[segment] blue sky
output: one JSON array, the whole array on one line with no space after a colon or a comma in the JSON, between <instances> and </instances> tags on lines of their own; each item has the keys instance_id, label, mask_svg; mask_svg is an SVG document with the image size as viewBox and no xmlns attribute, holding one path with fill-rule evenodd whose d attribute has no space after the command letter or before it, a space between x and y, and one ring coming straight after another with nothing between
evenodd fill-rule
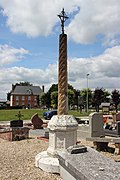
<instances>
[{"instance_id":1,"label":"blue sky","mask_svg":"<svg viewBox=\"0 0 120 180\"><path fill-rule=\"evenodd\" d=\"M68 36L68 81L77 89L81 89L86 88L86 74L89 73L89 87L93 89L97 87L102 87L110 91L114 89L120 89L120 22L119 20L120 14L119 10L120 6L120 1L116 0L97 0L99 1L91 0L48 0L44 1L40 0L34 0L34 2L29 0L24 0L24 2L20 0L0 0L0 63L0 80L1 82L0 99L6 99L6 95L11 89L11 85L23 81L28 81L34 85L45 86L45 90L47 91L53 83L57 83L57 69L58 63L59 35L61 32L60 21L57 16L61 11L64 6L66 13L69 17L65 24L65 31Z\"/></svg>"}]
</instances>

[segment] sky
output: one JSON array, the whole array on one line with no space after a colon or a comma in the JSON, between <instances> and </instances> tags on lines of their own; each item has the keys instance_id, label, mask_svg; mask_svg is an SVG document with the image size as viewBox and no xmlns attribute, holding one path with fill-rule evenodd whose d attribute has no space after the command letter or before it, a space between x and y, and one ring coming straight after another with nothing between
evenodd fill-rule
<instances>
[{"instance_id":1,"label":"sky","mask_svg":"<svg viewBox=\"0 0 120 180\"><path fill-rule=\"evenodd\" d=\"M26 81L41 87L44 85L46 91L50 88L52 84L56 84L58 80L59 36L61 32L60 18L56 15L60 14L64 7L66 14L69 18L65 23L65 33L67 34L68 42L68 82L75 88L79 90L87 87L87 74L89 74L88 79L88 87L92 89L99 88L103 88L109 91L116 89L120 90L120 9L120 0L46 0L23 0L25 1L17 0L0 0L0 100L7 98L7 93L10 92L13 84Z\"/></svg>"}]
</instances>

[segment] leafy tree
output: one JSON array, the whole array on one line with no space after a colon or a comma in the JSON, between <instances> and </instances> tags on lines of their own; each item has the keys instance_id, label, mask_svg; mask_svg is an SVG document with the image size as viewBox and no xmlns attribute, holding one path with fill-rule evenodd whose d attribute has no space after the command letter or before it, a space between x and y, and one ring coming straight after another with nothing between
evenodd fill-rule
<instances>
[{"instance_id":1,"label":"leafy tree","mask_svg":"<svg viewBox=\"0 0 120 180\"><path fill-rule=\"evenodd\" d=\"M7 94L7 100L10 101L10 97L11 93L9 91Z\"/></svg>"},{"instance_id":2,"label":"leafy tree","mask_svg":"<svg viewBox=\"0 0 120 180\"><path fill-rule=\"evenodd\" d=\"M109 94L108 91L107 91L103 88L96 88L93 94L92 100L92 104L95 108L98 113L99 111L99 107L102 102L108 102L108 98Z\"/></svg>"},{"instance_id":3,"label":"leafy tree","mask_svg":"<svg viewBox=\"0 0 120 180\"><path fill-rule=\"evenodd\" d=\"M116 112L118 111L118 106L120 102L120 94L119 90L114 89L112 92L111 98L112 96L112 102L114 103Z\"/></svg>"},{"instance_id":4,"label":"leafy tree","mask_svg":"<svg viewBox=\"0 0 120 180\"><path fill-rule=\"evenodd\" d=\"M79 107L79 103L80 91L75 89L74 89L74 105L78 106L77 107L77 111Z\"/></svg>"},{"instance_id":5,"label":"leafy tree","mask_svg":"<svg viewBox=\"0 0 120 180\"><path fill-rule=\"evenodd\" d=\"M49 94L49 99L50 105L51 105L56 108L57 108L58 102L58 84L53 84L50 88L47 93ZM74 100L74 97L72 101L72 97L74 96L74 92L75 90L72 85L68 84L68 100L69 98L71 99L67 101L69 101L69 104L73 105L75 103L71 102Z\"/></svg>"},{"instance_id":6,"label":"leafy tree","mask_svg":"<svg viewBox=\"0 0 120 180\"><path fill-rule=\"evenodd\" d=\"M75 95L73 90L72 89L68 89L68 104L69 108L71 108L69 107L74 105L74 99Z\"/></svg>"},{"instance_id":7,"label":"leafy tree","mask_svg":"<svg viewBox=\"0 0 120 180\"><path fill-rule=\"evenodd\" d=\"M51 106L51 95L48 91L46 94L46 107L49 109Z\"/></svg>"},{"instance_id":8,"label":"leafy tree","mask_svg":"<svg viewBox=\"0 0 120 180\"><path fill-rule=\"evenodd\" d=\"M12 85L16 87L17 86L32 86L34 85L29 82L18 82L20 83L16 83L15 85Z\"/></svg>"},{"instance_id":9,"label":"leafy tree","mask_svg":"<svg viewBox=\"0 0 120 180\"><path fill-rule=\"evenodd\" d=\"M55 92L53 91L58 91L58 84L53 84L48 91L50 93Z\"/></svg>"},{"instance_id":10,"label":"leafy tree","mask_svg":"<svg viewBox=\"0 0 120 180\"><path fill-rule=\"evenodd\" d=\"M69 84L68 85L68 89L73 90L74 90L73 86Z\"/></svg>"},{"instance_id":11,"label":"leafy tree","mask_svg":"<svg viewBox=\"0 0 120 180\"><path fill-rule=\"evenodd\" d=\"M82 98L79 98L83 101L80 102L81 106L83 102L83 107L84 105L87 109L87 100L86 102L87 96L87 90L88 92L88 108L91 104L92 98L92 93L91 89L87 88L89 89L84 89L80 91L80 97Z\"/></svg>"},{"instance_id":12,"label":"leafy tree","mask_svg":"<svg viewBox=\"0 0 120 180\"><path fill-rule=\"evenodd\" d=\"M46 106L46 93L41 93L40 98L41 106L44 107Z\"/></svg>"},{"instance_id":13,"label":"leafy tree","mask_svg":"<svg viewBox=\"0 0 120 180\"><path fill-rule=\"evenodd\" d=\"M50 93L48 92L46 93L42 93L40 98L41 106L44 107L48 108L48 110L51 106L51 100Z\"/></svg>"},{"instance_id":14,"label":"leafy tree","mask_svg":"<svg viewBox=\"0 0 120 180\"><path fill-rule=\"evenodd\" d=\"M58 103L58 91L53 91L51 94L51 106L55 109L57 109Z\"/></svg>"}]
</instances>

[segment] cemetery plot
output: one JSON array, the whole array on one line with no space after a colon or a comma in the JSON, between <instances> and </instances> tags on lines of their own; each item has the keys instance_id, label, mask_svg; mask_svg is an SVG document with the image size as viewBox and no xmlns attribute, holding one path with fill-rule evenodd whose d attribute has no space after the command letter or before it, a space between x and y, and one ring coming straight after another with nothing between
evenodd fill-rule
<instances>
[{"instance_id":1,"label":"cemetery plot","mask_svg":"<svg viewBox=\"0 0 120 180\"><path fill-rule=\"evenodd\" d=\"M120 138L113 138L99 137L93 137L91 138L86 138L87 141L93 141L93 143L96 147L97 150L101 150L108 151L108 147L109 149L108 144L111 143L115 145L115 154L116 154L120 155Z\"/></svg>"},{"instance_id":2,"label":"cemetery plot","mask_svg":"<svg viewBox=\"0 0 120 180\"><path fill-rule=\"evenodd\" d=\"M120 178L120 163L118 162L116 162L104 156L95 150L91 148L87 147L87 152L77 154L73 154L61 152L58 155L60 167L60 173L61 177L65 180L71 179L72 180L97 180L119 180Z\"/></svg>"},{"instance_id":3,"label":"cemetery plot","mask_svg":"<svg viewBox=\"0 0 120 180\"><path fill-rule=\"evenodd\" d=\"M25 127L16 127L12 128L8 128L2 129L0 131L0 138L11 141L21 140L30 138L29 137L29 128Z\"/></svg>"},{"instance_id":4,"label":"cemetery plot","mask_svg":"<svg viewBox=\"0 0 120 180\"><path fill-rule=\"evenodd\" d=\"M119 137L120 135L120 113L116 113L118 114L108 115L103 115L104 123L104 127L105 135L108 136L112 136Z\"/></svg>"}]
</instances>

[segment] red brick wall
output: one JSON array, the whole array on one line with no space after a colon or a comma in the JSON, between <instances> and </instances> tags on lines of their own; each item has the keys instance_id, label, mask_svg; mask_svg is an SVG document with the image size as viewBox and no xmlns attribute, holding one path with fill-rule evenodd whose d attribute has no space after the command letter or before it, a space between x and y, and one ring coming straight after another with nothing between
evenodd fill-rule
<instances>
[{"instance_id":1,"label":"red brick wall","mask_svg":"<svg viewBox=\"0 0 120 180\"><path fill-rule=\"evenodd\" d=\"M8 131L6 132L0 132L0 138L3 138L1 139L12 141L12 131Z\"/></svg>"},{"instance_id":2,"label":"red brick wall","mask_svg":"<svg viewBox=\"0 0 120 180\"><path fill-rule=\"evenodd\" d=\"M39 101L38 103L37 99L39 96L34 95L13 95L13 104L12 102L13 106L16 106L16 103L18 103L18 106L23 106L23 102L24 104L24 106L28 107L28 104L30 104L30 108L34 108L35 107L39 108ZM19 97L17 101L16 98L16 97L18 96ZM24 100L23 101L22 96L24 96ZM30 100L28 100L28 97L30 96ZM35 98L36 96L37 98Z\"/></svg>"}]
</instances>

